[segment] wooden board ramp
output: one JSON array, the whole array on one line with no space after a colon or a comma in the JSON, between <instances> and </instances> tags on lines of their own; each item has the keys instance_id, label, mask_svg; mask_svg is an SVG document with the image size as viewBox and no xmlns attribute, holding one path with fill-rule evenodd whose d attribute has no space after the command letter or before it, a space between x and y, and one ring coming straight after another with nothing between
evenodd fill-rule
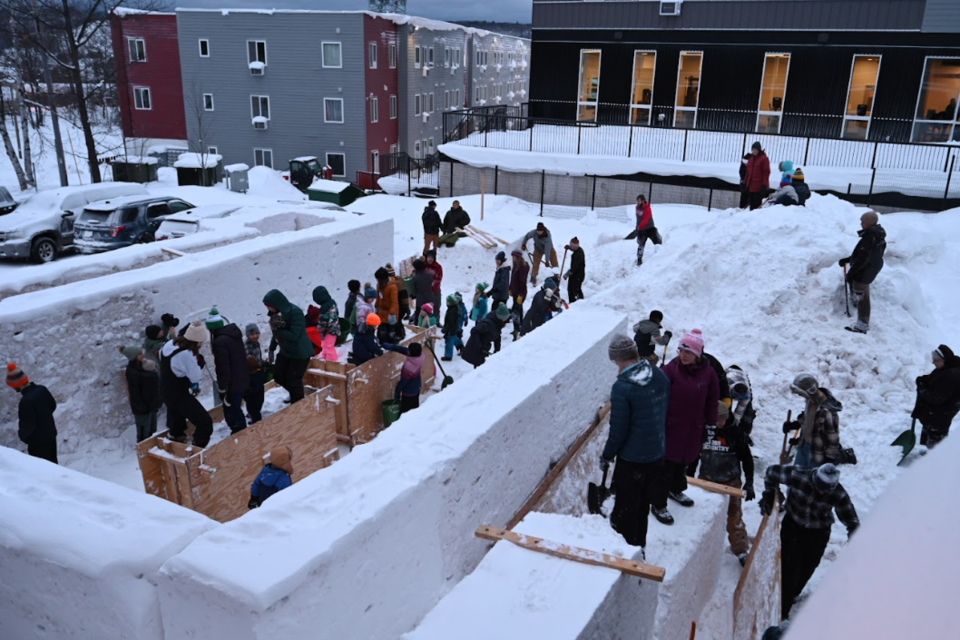
<instances>
[{"instance_id":1,"label":"wooden board ramp","mask_svg":"<svg viewBox=\"0 0 960 640\"><path fill-rule=\"evenodd\" d=\"M476 537L496 542L507 541L525 549L584 564L609 568L626 574L659 582L664 580L665 568L639 562L613 555L549 541L536 537L485 525L481 525L475 532Z\"/></svg>"},{"instance_id":2,"label":"wooden board ramp","mask_svg":"<svg viewBox=\"0 0 960 640\"><path fill-rule=\"evenodd\" d=\"M742 489L712 482L701 479L688 476L687 479L688 484L709 492L739 498L745 498L746 492Z\"/></svg>"}]
</instances>

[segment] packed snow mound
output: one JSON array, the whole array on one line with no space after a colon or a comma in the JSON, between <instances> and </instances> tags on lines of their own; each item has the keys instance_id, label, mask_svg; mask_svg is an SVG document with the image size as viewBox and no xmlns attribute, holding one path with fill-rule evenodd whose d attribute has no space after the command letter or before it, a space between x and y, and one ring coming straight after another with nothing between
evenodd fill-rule
<instances>
[{"instance_id":1,"label":"packed snow mound","mask_svg":"<svg viewBox=\"0 0 960 640\"><path fill-rule=\"evenodd\" d=\"M286 180L275 170L262 166L257 166L250 169L248 173L249 188L247 193L282 201L287 200L304 201L308 198Z\"/></svg>"}]
</instances>

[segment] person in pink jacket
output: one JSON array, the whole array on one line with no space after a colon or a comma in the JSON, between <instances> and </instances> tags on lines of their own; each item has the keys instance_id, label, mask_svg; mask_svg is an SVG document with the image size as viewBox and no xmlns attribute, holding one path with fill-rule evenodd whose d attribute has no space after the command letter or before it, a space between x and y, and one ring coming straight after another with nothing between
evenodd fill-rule
<instances>
[{"instance_id":1,"label":"person in pink jacket","mask_svg":"<svg viewBox=\"0 0 960 640\"><path fill-rule=\"evenodd\" d=\"M702 333L698 328L683 336L678 349L679 355L664 367L663 371L671 382L666 424L666 453L661 485L652 506L653 515L663 524L673 524L673 518L667 509L667 497L686 507L693 506L694 502L683 492L687 489L686 466L699 458L704 431L707 425L716 425L718 417L719 383L717 375L707 361L703 358L704 344Z\"/></svg>"}]
</instances>

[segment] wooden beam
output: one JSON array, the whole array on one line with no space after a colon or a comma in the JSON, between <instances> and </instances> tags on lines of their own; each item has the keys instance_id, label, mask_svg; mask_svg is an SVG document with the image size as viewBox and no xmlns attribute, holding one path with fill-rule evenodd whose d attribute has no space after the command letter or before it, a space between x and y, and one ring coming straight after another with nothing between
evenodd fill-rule
<instances>
[{"instance_id":1,"label":"wooden beam","mask_svg":"<svg viewBox=\"0 0 960 640\"><path fill-rule=\"evenodd\" d=\"M626 574L659 582L663 581L665 574L664 568L635 561L617 556L544 540L539 538L489 526L481 525L475 532L476 537L496 542L504 540L526 549L546 554L555 557L585 564L610 568Z\"/></svg>"},{"instance_id":2,"label":"wooden beam","mask_svg":"<svg viewBox=\"0 0 960 640\"><path fill-rule=\"evenodd\" d=\"M744 490L717 483L687 476L687 480L688 484L702 489L706 491L743 499L746 495Z\"/></svg>"},{"instance_id":3,"label":"wooden beam","mask_svg":"<svg viewBox=\"0 0 960 640\"><path fill-rule=\"evenodd\" d=\"M609 400L598 412L594 420L569 448L561 458L549 471L532 494L508 523L507 528L512 529L532 510L554 483L569 463L576 455L597 429L606 419L611 409Z\"/></svg>"},{"instance_id":4,"label":"wooden beam","mask_svg":"<svg viewBox=\"0 0 960 640\"><path fill-rule=\"evenodd\" d=\"M186 254L180 251L162 246L161 251L174 257L182 257L186 255Z\"/></svg>"}]
</instances>

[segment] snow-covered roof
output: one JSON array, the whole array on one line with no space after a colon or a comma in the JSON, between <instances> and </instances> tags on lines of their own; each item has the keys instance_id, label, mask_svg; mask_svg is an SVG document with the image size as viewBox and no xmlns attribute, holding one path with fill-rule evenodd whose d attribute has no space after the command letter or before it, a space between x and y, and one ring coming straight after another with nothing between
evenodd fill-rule
<instances>
[{"instance_id":1,"label":"snow-covered roof","mask_svg":"<svg viewBox=\"0 0 960 640\"><path fill-rule=\"evenodd\" d=\"M217 166L222 159L222 156L215 154L205 154L190 152L180 154L177 160L174 164L174 168L192 168L196 169L203 168L213 168Z\"/></svg>"},{"instance_id":2,"label":"snow-covered roof","mask_svg":"<svg viewBox=\"0 0 960 640\"><path fill-rule=\"evenodd\" d=\"M321 179L317 179L309 186L309 190L330 193L342 193L351 183Z\"/></svg>"},{"instance_id":3,"label":"snow-covered roof","mask_svg":"<svg viewBox=\"0 0 960 640\"><path fill-rule=\"evenodd\" d=\"M227 165L222 168L226 171L230 172L249 171L249 165L242 163L236 163L234 164Z\"/></svg>"},{"instance_id":4,"label":"snow-covered roof","mask_svg":"<svg viewBox=\"0 0 960 640\"><path fill-rule=\"evenodd\" d=\"M112 211L126 205L148 201L162 199L158 196L146 195L135 195L131 196L123 196L97 201L86 205L85 209L96 211Z\"/></svg>"},{"instance_id":5,"label":"snow-covered roof","mask_svg":"<svg viewBox=\"0 0 960 640\"><path fill-rule=\"evenodd\" d=\"M143 10L123 7L116 7L112 12L115 16L124 17L134 15L152 15L175 16L176 14L172 12L164 12Z\"/></svg>"},{"instance_id":6,"label":"snow-covered roof","mask_svg":"<svg viewBox=\"0 0 960 640\"><path fill-rule=\"evenodd\" d=\"M131 164L159 164L159 159L155 157L143 156L136 156L129 155L120 157L114 162L121 162Z\"/></svg>"},{"instance_id":7,"label":"snow-covered roof","mask_svg":"<svg viewBox=\"0 0 960 640\"><path fill-rule=\"evenodd\" d=\"M302 156L300 157L295 158L291 161L298 161L308 163L312 161L316 161L318 157L314 156Z\"/></svg>"}]
</instances>

